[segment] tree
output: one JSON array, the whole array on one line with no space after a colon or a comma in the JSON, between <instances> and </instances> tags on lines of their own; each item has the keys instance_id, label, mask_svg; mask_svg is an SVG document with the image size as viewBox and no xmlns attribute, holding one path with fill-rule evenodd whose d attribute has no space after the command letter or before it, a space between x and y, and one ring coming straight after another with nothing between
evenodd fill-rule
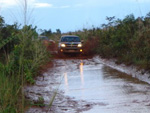
<instances>
[{"instance_id":1,"label":"tree","mask_svg":"<svg viewBox=\"0 0 150 113\"><path fill-rule=\"evenodd\" d=\"M56 29L56 33L59 34L61 34L61 30L60 29Z\"/></svg>"},{"instance_id":2,"label":"tree","mask_svg":"<svg viewBox=\"0 0 150 113\"><path fill-rule=\"evenodd\" d=\"M40 30L43 32L39 35L50 36L52 35L52 33L51 29L47 30L46 29L44 30Z\"/></svg>"},{"instance_id":3,"label":"tree","mask_svg":"<svg viewBox=\"0 0 150 113\"><path fill-rule=\"evenodd\" d=\"M0 28L4 26L5 21L4 21L3 17L0 16Z\"/></svg>"}]
</instances>

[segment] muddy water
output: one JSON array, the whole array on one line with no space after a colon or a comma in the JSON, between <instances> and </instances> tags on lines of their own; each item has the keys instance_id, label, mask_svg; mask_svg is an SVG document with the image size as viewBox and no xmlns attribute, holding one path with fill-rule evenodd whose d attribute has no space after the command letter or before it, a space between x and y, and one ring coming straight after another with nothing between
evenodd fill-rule
<instances>
[{"instance_id":1,"label":"muddy water","mask_svg":"<svg viewBox=\"0 0 150 113\"><path fill-rule=\"evenodd\" d=\"M32 107L26 112L29 113L40 112L44 113L48 111L50 113L150 113L150 85L133 78L129 75L127 75L104 65L96 62L92 59L80 60L82 59L72 59L68 60L54 60L55 64L54 68L51 69L42 76L37 78L37 82L36 82L35 86L26 87L27 97L34 101L40 96L44 97L45 104L48 104L51 98L53 91L57 88L59 88L57 96L51 109L48 109L48 107L40 108L36 107Z\"/></svg>"}]
</instances>

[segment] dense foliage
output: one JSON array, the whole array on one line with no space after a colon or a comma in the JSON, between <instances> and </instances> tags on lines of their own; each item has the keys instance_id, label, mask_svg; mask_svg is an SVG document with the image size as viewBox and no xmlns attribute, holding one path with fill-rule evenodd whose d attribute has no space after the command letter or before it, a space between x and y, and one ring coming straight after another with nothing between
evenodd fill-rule
<instances>
[{"instance_id":1,"label":"dense foliage","mask_svg":"<svg viewBox=\"0 0 150 113\"><path fill-rule=\"evenodd\" d=\"M117 19L114 17L108 17L105 19L109 22L107 24L103 24L100 28L94 28L89 30L87 29L83 29L83 31L78 31L71 34L75 34L78 35L84 39L86 43L83 45L88 46L90 52L93 51L103 57L110 58L116 58L118 59L118 63L120 63L124 62L128 64L133 64L137 65L141 68L145 68L146 70L150 70L150 22L150 13L148 13L145 17L141 17L135 18L133 14L129 15L128 15L123 19Z\"/></svg>"},{"instance_id":2,"label":"dense foliage","mask_svg":"<svg viewBox=\"0 0 150 113\"><path fill-rule=\"evenodd\" d=\"M49 56L47 50L46 52L46 48L41 41L37 40L38 33L37 35L36 29L31 26L25 26L21 29L20 30L17 24L11 25L9 25L5 24L4 20L1 16L0 19L0 112L3 113L19 113L24 112L25 105L24 92L24 84L28 82L29 83L34 83L34 77L37 73L39 66L48 60Z\"/></svg>"}]
</instances>

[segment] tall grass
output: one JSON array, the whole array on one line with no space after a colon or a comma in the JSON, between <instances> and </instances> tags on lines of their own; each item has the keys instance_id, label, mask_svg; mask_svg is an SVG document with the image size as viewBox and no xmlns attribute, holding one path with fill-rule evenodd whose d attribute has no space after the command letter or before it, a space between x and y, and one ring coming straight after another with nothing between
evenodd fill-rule
<instances>
[{"instance_id":1,"label":"tall grass","mask_svg":"<svg viewBox=\"0 0 150 113\"><path fill-rule=\"evenodd\" d=\"M27 0L20 0L22 10L23 18L23 28L19 28L18 24L10 25L5 24L4 18L0 16L0 113L23 113L25 110L26 106L26 102L24 92L24 85L27 83L34 84L34 78L37 74L40 66L41 65L49 60L49 53L48 53L46 48L40 40L38 40L38 35L36 31L36 27L32 27L31 25L27 25L28 23L28 15L29 11L28 2Z\"/></svg>"},{"instance_id":2,"label":"tall grass","mask_svg":"<svg viewBox=\"0 0 150 113\"><path fill-rule=\"evenodd\" d=\"M44 63L49 59L49 55L43 43L38 40L37 41L37 36L36 29L31 26L29 26L25 25L22 29L18 29L17 32L12 32L10 36L9 37L5 37L1 36L1 41L0 43L1 47L0 51L1 55L0 70L0 112L3 113L23 113L25 110L26 103L24 95L24 84L28 82L29 83L33 84L34 82L34 78L36 75L40 66ZM8 48L9 45L14 45L10 47L12 48ZM1 27L1 29L4 29L4 27ZM8 27L6 26L5 26L6 29ZM5 33L0 32L3 34ZM13 43L16 42L18 43ZM5 52L2 51L4 50Z\"/></svg>"},{"instance_id":3,"label":"tall grass","mask_svg":"<svg viewBox=\"0 0 150 113\"><path fill-rule=\"evenodd\" d=\"M9 63L6 65L0 64L0 112L3 113L16 113L21 112L21 108L20 104L21 106L20 98L21 96L20 91L21 91L20 80L18 75L14 76L10 75L10 73L16 73L10 70L11 66L10 62L11 64L10 60Z\"/></svg>"}]
</instances>

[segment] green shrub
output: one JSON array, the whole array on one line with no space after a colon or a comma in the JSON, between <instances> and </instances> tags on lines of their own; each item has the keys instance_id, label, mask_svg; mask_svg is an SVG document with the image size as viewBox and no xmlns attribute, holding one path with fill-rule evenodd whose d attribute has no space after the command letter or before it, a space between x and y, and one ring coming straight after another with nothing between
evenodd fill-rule
<instances>
[{"instance_id":1,"label":"green shrub","mask_svg":"<svg viewBox=\"0 0 150 113\"><path fill-rule=\"evenodd\" d=\"M4 32L3 36L1 33L1 36L0 41L1 39L0 47L2 48L0 52L3 57L1 57L0 68L0 112L3 113L19 113L24 112L25 105L24 88L24 84L27 82L33 84L34 84L34 77L39 74L37 74L39 67L49 59L49 54L46 49L46 48L43 44L43 43L38 40L37 39L38 34L37 36L36 28L32 28L32 26L25 26L21 29L12 30L8 30L9 26L5 25L6 26L1 26L1 30L6 29L11 32L12 32L9 37L5 37L7 39L4 39L4 38L5 32ZM11 44L10 48L8 51L7 45Z\"/></svg>"},{"instance_id":2,"label":"green shrub","mask_svg":"<svg viewBox=\"0 0 150 113\"><path fill-rule=\"evenodd\" d=\"M150 61L150 13L148 13L145 17L141 17L135 18L133 14L128 15L123 19L117 19L114 17L106 17L107 22L108 20L107 24L103 24L100 28L84 29L82 31L78 31L72 34L74 34L79 35L83 40L84 38L85 45L87 41L88 42L93 43L93 45L91 44L90 48L95 48L94 50L88 49L86 52L90 54L91 53L90 51L94 52L96 55L97 53L103 57L112 58L117 58L120 63L124 62L127 64L134 64L144 68L150 70L150 65L149 67ZM94 45L94 40L95 38L99 44L98 45ZM88 43L88 44L89 46L90 44Z\"/></svg>"}]
</instances>

